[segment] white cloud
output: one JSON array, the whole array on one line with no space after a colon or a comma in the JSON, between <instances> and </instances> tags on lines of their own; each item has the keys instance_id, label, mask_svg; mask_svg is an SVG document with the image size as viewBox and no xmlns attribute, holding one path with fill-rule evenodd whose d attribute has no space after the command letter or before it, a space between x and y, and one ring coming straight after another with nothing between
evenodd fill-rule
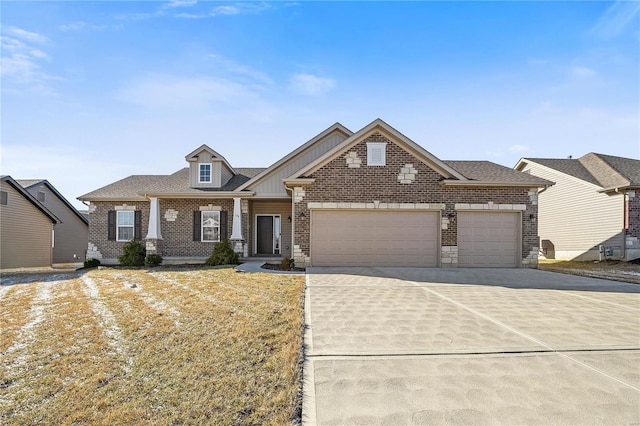
<instances>
[{"instance_id":1,"label":"white cloud","mask_svg":"<svg viewBox=\"0 0 640 426\"><path fill-rule=\"evenodd\" d=\"M165 75L151 75L126 87L116 93L116 98L123 101L151 108L162 108L192 110L200 110L207 109L210 105L222 103L226 104L241 105L259 98L258 94L250 87L227 79L211 77L195 77L189 78Z\"/></svg>"},{"instance_id":2,"label":"white cloud","mask_svg":"<svg viewBox=\"0 0 640 426\"><path fill-rule=\"evenodd\" d=\"M0 42L3 52L3 57L0 66L0 74L3 78L3 90L18 93L34 93L44 95L56 94L49 82L60 78L48 74L42 70L42 64L49 59L49 55L41 49L33 47L30 40L41 42L48 39L43 39L35 33L30 33L15 27L9 27L4 30L5 34L12 34L0 37ZM18 39L16 34L22 37L24 41Z\"/></svg>"},{"instance_id":3,"label":"white cloud","mask_svg":"<svg viewBox=\"0 0 640 426\"><path fill-rule=\"evenodd\" d=\"M530 148L526 146L517 144L516 145L512 145L508 147L508 151L512 153L520 153L530 151Z\"/></svg>"},{"instance_id":4,"label":"white cloud","mask_svg":"<svg viewBox=\"0 0 640 426\"><path fill-rule=\"evenodd\" d=\"M582 66L576 65L569 67L569 73L571 77L580 78L589 78L594 76L598 74L597 73L596 71L590 68Z\"/></svg>"},{"instance_id":5,"label":"white cloud","mask_svg":"<svg viewBox=\"0 0 640 426\"><path fill-rule=\"evenodd\" d=\"M67 24L60 25L59 29L66 32L71 31L103 31L109 28L105 25L98 25L90 23L83 21L77 21Z\"/></svg>"},{"instance_id":6,"label":"white cloud","mask_svg":"<svg viewBox=\"0 0 640 426\"><path fill-rule=\"evenodd\" d=\"M22 40L34 43L43 44L48 42L49 40L48 38L40 34L34 32L30 32L20 28L11 26L4 30L5 33L13 36Z\"/></svg>"},{"instance_id":7,"label":"white cloud","mask_svg":"<svg viewBox=\"0 0 640 426\"><path fill-rule=\"evenodd\" d=\"M216 6L207 12L201 13L179 13L174 16L180 18L197 19L211 18L218 16L227 16L247 14L256 14L272 8L272 5L268 3L258 3L246 2L244 3L237 3L233 5L228 5Z\"/></svg>"},{"instance_id":8,"label":"white cloud","mask_svg":"<svg viewBox=\"0 0 640 426\"><path fill-rule=\"evenodd\" d=\"M270 86L274 84L273 80L265 73L251 68L245 65L239 64L218 54L211 54L207 56L216 63L216 65L223 71L225 71L233 75L246 77L257 82Z\"/></svg>"},{"instance_id":9,"label":"white cloud","mask_svg":"<svg viewBox=\"0 0 640 426\"><path fill-rule=\"evenodd\" d=\"M290 81L290 89L299 94L315 96L324 94L332 89L336 86L335 80L328 78L320 77L310 74L297 74L292 77Z\"/></svg>"},{"instance_id":10,"label":"white cloud","mask_svg":"<svg viewBox=\"0 0 640 426\"><path fill-rule=\"evenodd\" d=\"M619 0L610 6L600 18L596 24L588 31L593 35L607 39L613 38L624 32L635 21L640 13L640 2L634 1ZM637 25L634 27L637 29Z\"/></svg>"}]
</instances>

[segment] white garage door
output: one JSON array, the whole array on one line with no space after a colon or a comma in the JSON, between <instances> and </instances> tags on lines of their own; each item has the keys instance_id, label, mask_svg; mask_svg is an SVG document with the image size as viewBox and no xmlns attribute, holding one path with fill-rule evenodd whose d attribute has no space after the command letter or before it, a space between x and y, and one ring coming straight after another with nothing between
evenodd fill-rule
<instances>
[{"instance_id":1,"label":"white garage door","mask_svg":"<svg viewBox=\"0 0 640 426\"><path fill-rule=\"evenodd\" d=\"M462 267L515 267L519 266L520 251L519 246L520 213L474 212L458 212L458 265Z\"/></svg>"},{"instance_id":2,"label":"white garage door","mask_svg":"<svg viewBox=\"0 0 640 426\"><path fill-rule=\"evenodd\" d=\"M311 217L311 258L313 266L408 266L437 267L438 251L438 212L391 212L369 211L313 211Z\"/></svg>"}]
</instances>

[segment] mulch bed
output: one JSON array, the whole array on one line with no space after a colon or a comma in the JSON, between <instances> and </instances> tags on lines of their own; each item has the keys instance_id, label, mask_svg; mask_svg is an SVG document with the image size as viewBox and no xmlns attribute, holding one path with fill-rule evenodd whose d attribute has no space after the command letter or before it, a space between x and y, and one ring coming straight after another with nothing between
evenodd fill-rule
<instances>
[{"instance_id":1,"label":"mulch bed","mask_svg":"<svg viewBox=\"0 0 640 426\"><path fill-rule=\"evenodd\" d=\"M303 272L306 270L305 268L297 267L290 269L282 269L279 264L274 264L264 263L261 268L264 269L279 271L292 271Z\"/></svg>"}]
</instances>

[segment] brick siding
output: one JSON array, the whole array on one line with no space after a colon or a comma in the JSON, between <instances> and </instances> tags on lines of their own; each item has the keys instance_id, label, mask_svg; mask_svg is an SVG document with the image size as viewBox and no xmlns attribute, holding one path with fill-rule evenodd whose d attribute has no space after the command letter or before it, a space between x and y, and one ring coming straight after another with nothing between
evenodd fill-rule
<instances>
[{"instance_id":1,"label":"brick siding","mask_svg":"<svg viewBox=\"0 0 640 426\"><path fill-rule=\"evenodd\" d=\"M198 199L163 199L159 200L161 233L163 238L161 245L161 253L163 257L208 257L212 253L215 243L197 241L193 241L193 211L198 211L200 206L219 206L222 210L227 211L227 237L231 236L233 213L233 200L229 199L220 200ZM89 244L94 246L102 259L113 259L122 254L122 247L127 243L108 240L108 216L106 212L126 203L103 202L93 202L90 213ZM133 206L142 211L142 242L144 243L148 230L150 202L128 202L127 204ZM168 215L172 220L166 219L167 209L178 213ZM248 225L245 220L243 233Z\"/></svg>"},{"instance_id":2,"label":"brick siding","mask_svg":"<svg viewBox=\"0 0 640 426\"><path fill-rule=\"evenodd\" d=\"M150 202L140 201L131 202L92 202L89 214L89 248L88 257L99 257L105 259L114 259L121 255L124 246L127 242L121 242L108 240L108 211L115 210L115 206L121 206L126 205L131 207L135 206L135 210L141 211L142 219L142 237L141 241L144 245L145 237L148 231L149 214ZM99 255L92 254L92 245L99 253Z\"/></svg>"},{"instance_id":3,"label":"brick siding","mask_svg":"<svg viewBox=\"0 0 640 426\"><path fill-rule=\"evenodd\" d=\"M482 204L492 202L496 204L520 204L526 206L526 210L522 212L522 258L527 258L532 250L536 250L538 246L537 223L537 203L533 203L529 188L463 187L446 187L441 184L442 176L430 168L406 151L379 134L374 134L347 150L346 153L355 152L358 158L364 159L360 168L349 167L344 154L339 156L310 175L316 181L312 184L304 187L305 194L302 202L295 203L295 243L307 257L310 250L310 211L306 204L310 202L348 202L371 203L376 200L382 203L443 203L445 207L441 216L446 219L451 213L452 217L446 230L441 230L441 246L457 246L457 218L455 203ZM387 142L386 151L386 166L366 166L367 142ZM397 176L407 164L412 164L417 173L412 183L400 183Z\"/></svg>"}]
</instances>

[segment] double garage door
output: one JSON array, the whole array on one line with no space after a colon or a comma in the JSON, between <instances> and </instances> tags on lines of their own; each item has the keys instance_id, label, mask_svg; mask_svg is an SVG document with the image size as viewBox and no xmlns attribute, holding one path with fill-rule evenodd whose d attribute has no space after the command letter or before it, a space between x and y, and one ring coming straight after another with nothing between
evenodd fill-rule
<instances>
[{"instance_id":1,"label":"double garage door","mask_svg":"<svg viewBox=\"0 0 640 426\"><path fill-rule=\"evenodd\" d=\"M439 212L365 211L337 211L313 211L311 223L311 256L313 266L383 266L434 267L438 266L439 244ZM458 212L458 267L517 267L520 258L519 241L520 213L474 212Z\"/></svg>"},{"instance_id":2,"label":"double garage door","mask_svg":"<svg viewBox=\"0 0 640 426\"><path fill-rule=\"evenodd\" d=\"M402 266L433 267L437 266L439 246L438 231L439 214L435 212L363 211L313 211L311 223L311 256L313 266Z\"/></svg>"}]
</instances>

